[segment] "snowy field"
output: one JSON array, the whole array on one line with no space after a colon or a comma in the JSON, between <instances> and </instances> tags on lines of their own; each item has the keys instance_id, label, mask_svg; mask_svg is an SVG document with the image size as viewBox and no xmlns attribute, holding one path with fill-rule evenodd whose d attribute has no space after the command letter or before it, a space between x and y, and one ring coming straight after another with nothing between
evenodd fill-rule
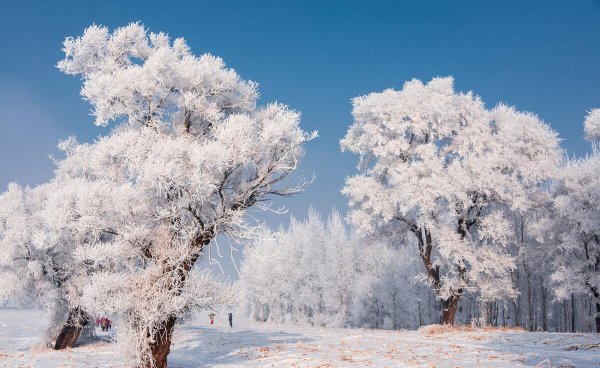
<instances>
[{"instance_id":1,"label":"snowy field","mask_svg":"<svg viewBox=\"0 0 600 368\"><path fill-rule=\"evenodd\" d=\"M493 332L483 331L438 332L431 328L418 331L382 331L351 329L331 329L271 326L243 326L232 329L218 322L226 323L217 318L217 324L211 327L204 321L197 320L177 330L174 347L170 357L169 367L390 367L600 367L600 337L592 334L527 333L514 331ZM45 325L45 313L40 311L0 310L0 367L122 367L114 345L106 341L111 335L100 333L98 341L75 348L69 351L58 352L34 347L38 342Z\"/></svg>"}]
</instances>

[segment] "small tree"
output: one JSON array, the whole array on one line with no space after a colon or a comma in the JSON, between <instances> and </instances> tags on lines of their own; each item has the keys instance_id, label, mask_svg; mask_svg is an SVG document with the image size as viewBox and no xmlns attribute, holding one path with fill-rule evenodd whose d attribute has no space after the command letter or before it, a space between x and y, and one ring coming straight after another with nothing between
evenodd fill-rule
<instances>
[{"instance_id":1,"label":"small tree","mask_svg":"<svg viewBox=\"0 0 600 368\"><path fill-rule=\"evenodd\" d=\"M442 324L453 324L460 298L466 290L478 290L482 299L487 300L515 296L509 272L515 267L513 256L508 255L507 248L512 232L509 214L528 210L530 193L553 175L560 156L556 134L534 114L521 112L501 104L488 111L479 98L471 93L455 93L452 78L436 78L427 84L414 80L406 83L401 91L389 90L353 99L354 122L341 144L341 148L360 155L359 175L348 178L343 193L348 196L351 210L347 218L361 231L415 239L426 271L426 280L435 291L442 304Z\"/></svg>"},{"instance_id":2,"label":"small tree","mask_svg":"<svg viewBox=\"0 0 600 368\"><path fill-rule=\"evenodd\" d=\"M49 344L56 339L60 326L65 323L65 311L69 306L67 291L72 284L73 276L77 271L73 266L74 262L71 252L65 250L65 244L50 231L42 215L45 199L48 194L47 187L42 186L34 189L23 188L15 184L10 184L7 191L0 196L0 281L0 301L5 302L9 300L31 298L47 307L51 316L49 326L43 343Z\"/></svg>"},{"instance_id":3,"label":"small tree","mask_svg":"<svg viewBox=\"0 0 600 368\"><path fill-rule=\"evenodd\" d=\"M111 219L113 212L97 213L96 209L100 207L116 209L120 206L106 205L106 192L102 193L99 186L81 186L81 181L55 181L33 188L24 188L11 184L6 192L0 196L0 260L2 279L7 281L0 286L0 292L5 298L31 296L48 307L51 316L50 323L45 339L47 343L54 341L53 349L62 349L74 346L85 326L94 327L89 322L89 316L82 307L81 297L90 267L76 258L74 243L88 244L94 240L97 232L89 225L105 226L107 220ZM109 187L111 195L117 193L119 188Z\"/></svg>"},{"instance_id":4,"label":"small tree","mask_svg":"<svg viewBox=\"0 0 600 368\"><path fill-rule=\"evenodd\" d=\"M111 183L130 187L132 197L142 204L133 211L121 213L115 227L105 228L95 244L78 247L78 254L85 263L111 263L115 267L111 272L95 271L91 276L90 287L83 297L92 308L117 311L125 315L121 334L128 357L128 365L166 368L175 322L192 309L230 300L230 295L215 295L216 289L203 275L192 272L194 265L217 235L226 233L237 238L252 236L252 227L244 219L248 208L267 209L270 196L290 196L300 192L305 182L293 187L285 184L285 179L297 166L303 152L303 144L317 135L304 133L299 126L300 114L279 103L257 108L257 84L242 80L217 57L207 54L198 58L192 55L184 40L179 38L172 41L163 33L149 33L138 23L111 32L106 27L90 26L81 37L66 39L64 45L66 58L57 65L65 73L80 76L83 80L82 96L92 104L96 124L104 126L113 120L120 123L109 136L91 145L74 146L70 155L58 165L57 177ZM114 201L129 201L130 197L120 197ZM98 290L103 290L103 298L97 298Z\"/></svg>"}]
</instances>

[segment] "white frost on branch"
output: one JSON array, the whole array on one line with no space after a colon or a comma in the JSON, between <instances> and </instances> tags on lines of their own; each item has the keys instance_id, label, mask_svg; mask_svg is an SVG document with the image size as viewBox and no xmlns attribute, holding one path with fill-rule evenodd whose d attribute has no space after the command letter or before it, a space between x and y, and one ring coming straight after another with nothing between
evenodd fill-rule
<instances>
[{"instance_id":1,"label":"white frost on branch","mask_svg":"<svg viewBox=\"0 0 600 368\"><path fill-rule=\"evenodd\" d=\"M590 110L585 118L584 123L584 128L586 139L593 141L600 139L600 111L599 107L594 109Z\"/></svg>"},{"instance_id":2,"label":"white frost on branch","mask_svg":"<svg viewBox=\"0 0 600 368\"><path fill-rule=\"evenodd\" d=\"M465 290L480 291L482 299L491 300L515 295L510 275L516 264L507 249L510 243L510 214L526 211L532 204L530 194L555 175L560 156L557 134L534 114L521 112L512 107L501 104L490 110L486 109L481 99L472 93L455 93L453 78L435 78L426 84L418 80L407 81L401 91L389 90L355 98L353 102L354 122L341 142L342 149L360 155L359 174L348 178L343 193L349 198L350 210L348 218L357 229L366 233L405 237L412 234L419 243L419 252L426 268L428 281L442 301L459 298Z\"/></svg>"},{"instance_id":3,"label":"white frost on branch","mask_svg":"<svg viewBox=\"0 0 600 368\"><path fill-rule=\"evenodd\" d=\"M304 132L299 125L301 114L278 102L257 107L258 92L256 83L243 80L219 58L208 54L197 57L193 55L183 39L172 40L164 33L150 33L137 22L111 32L100 25L89 27L81 37L66 39L64 45L65 59L57 65L65 73L81 77L83 81L81 95L92 104L96 125L105 126L114 121L118 123L109 134L92 144L68 145L67 158L58 163L56 181L82 180L82 186L103 185L106 189L105 198L112 202L114 215L100 224L88 223L99 234L95 241L88 244L76 244L77 261L96 266L82 297L92 312L109 311L122 314L125 322L120 337L130 365L154 364L151 347L169 335L169 323L182 318L192 309L219 302L231 302L230 292L219 293L206 277L195 277L194 265L218 235L227 234L237 241L256 237L256 227L245 220L248 208L267 209L273 196L287 197L301 192L307 182L289 186L288 175L297 167L304 152L303 145L318 134ZM199 295L198 283L213 291L198 305L187 295ZM110 295L104 300L93 299L98 287ZM121 193L113 188L123 188L128 194Z\"/></svg>"},{"instance_id":4,"label":"white frost on branch","mask_svg":"<svg viewBox=\"0 0 600 368\"><path fill-rule=\"evenodd\" d=\"M554 271L551 275L556 298L560 300L568 299L574 294L589 295L596 303L600 303L600 175L600 154L595 148L592 153L585 158L568 160L563 167L557 183L557 194L554 200L554 224L553 233L556 237L557 248L554 253Z\"/></svg>"}]
</instances>

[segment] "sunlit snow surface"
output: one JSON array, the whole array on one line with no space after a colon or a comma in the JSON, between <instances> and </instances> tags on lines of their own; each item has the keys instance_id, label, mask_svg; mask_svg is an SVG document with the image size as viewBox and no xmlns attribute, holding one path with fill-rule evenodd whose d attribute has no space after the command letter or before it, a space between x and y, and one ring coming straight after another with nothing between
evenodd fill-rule
<instances>
[{"instance_id":1,"label":"sunlit snow surface","mask_svg":"<svg viewBox=\"0 0 600 368\"><path fill-rule=\"evenodd\" d=\"M600 337L593 334L571 334L469 331L434 333L430 330L412 331L383 331L352 329L327 329L290 326L237 326L232 329L226 326L226 316L217 316L215 327L208 325L208 318L200 317L176 330L175 344L169 359L169 367L397 367L561 367L600 367ZM106 341L111 334L98 332L100 340L67 351L57 352L47 349L35 348L45 327L45 313L41 311L19 310L0 310L0 367L122 367L121 359L114 345Z\"/></svg>"}]
</instances>

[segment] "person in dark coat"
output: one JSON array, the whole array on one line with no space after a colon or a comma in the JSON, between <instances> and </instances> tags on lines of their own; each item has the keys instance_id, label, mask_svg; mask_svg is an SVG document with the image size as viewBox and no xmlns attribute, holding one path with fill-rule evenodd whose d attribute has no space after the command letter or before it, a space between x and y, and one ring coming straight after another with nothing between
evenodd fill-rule
<instances>
[{"instance_id":1,"label":"person in dark coat","mask_svg":"<svg viewBox=\"0 0 600 368\"><path fill-rule=\"evenodd\" d=\"M228 315L230 327L233 327L233 317L232 313L229 313Z\"/></svg>"}]
</instances>

